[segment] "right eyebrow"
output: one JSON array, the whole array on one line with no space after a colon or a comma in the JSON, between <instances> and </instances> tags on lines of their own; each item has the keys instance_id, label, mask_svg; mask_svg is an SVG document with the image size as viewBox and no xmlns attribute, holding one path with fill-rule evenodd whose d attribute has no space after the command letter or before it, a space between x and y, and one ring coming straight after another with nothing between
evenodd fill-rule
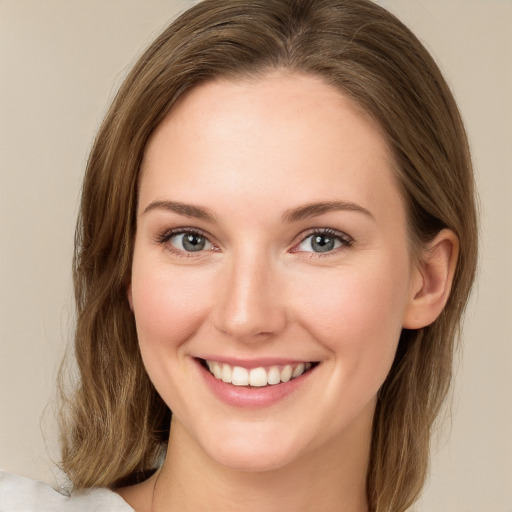
<instances>
[{"instance_id":1,"label":"right eyebrow","mask_svg":"<svg viewBox=\"0 0 512 512\"><path fill-rule=\"evenodd\" d=\"M152 202L144 209L143 214L145 214L151 211L161 209L179 214L188 217L200 219L212 223L216 222L215 216L208 210L201 207L180 202L157 200Z\"/></svg>"},{"instance_id":2,"label":"right eyebrow","mask_svg":"<svg viewBox=\"0 0 512 512\"><path fill-rule=\"evenodd\" d=\"M375 220L375 219L371 212L365 208L355 203L344 201L332 201L328 202L312 203L298 208L286 211L283 217L284 222L296 222L305 219L318 216L331 211L353 211L362 213L372 219Z\"/></svg>"}]
</instances>

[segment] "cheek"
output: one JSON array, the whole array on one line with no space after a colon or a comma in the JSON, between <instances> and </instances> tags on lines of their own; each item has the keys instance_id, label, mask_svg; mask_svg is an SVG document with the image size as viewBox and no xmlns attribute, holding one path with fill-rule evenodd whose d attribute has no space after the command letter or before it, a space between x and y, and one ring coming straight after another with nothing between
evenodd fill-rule
<instances>
[{"instance_id":1,"label":"cheek","mask_svg":"<svg viewBox=\"0 0 512 512\"><path fill-rule=\"evenodd\" d=\"M199 329L205 316L209 299L205 292L209 287L204 285L206 277L202 272L188 268L180 271L171 272L165 266L160 268L156 265L147 265L135 258L132 275L132 286L133 306L140 346L143 352L154 351L161 352L171 348L176 349Z\"/></svg>"},{"instance_id":2,"label":"cheek","mask_svg":"<svg viewBox=\"0 0 512 512\"><path fill-rule=\"evenodd\" d=\"M188 386L190 366L187 362L186 351L182 349L204 324L209 299L205 293L205 276L199 271L190 269L171 271L168 265L155 261L146 261L135 254L132 272L132 288L133 307L140 350L146 371L162 399L174 410L180 410L186 405L181 391Z\"/></svg>"},{"instance_id":3,"label":"cheek","mask_svg":"<svg viewBox=\"0 0 512 512\"><path fill-rule=\"evenodd\" d=\"M388 372L394 357L402 327L402 321L408 294L408 273L402 270L395 270L391 264L384 267L375 266L371 272L367 269L371 267L333 269L329 281L323 280L314 287L307 283L301 283L305 290L295 292L295 297L308 297L300 306L302 324L323 345L333 353L335 361L342 362L340 368L345 377L357 374L366 380L375 378L379 387ZM398 265L394 268L408 268Z\"/></svg>"}]
</instances>

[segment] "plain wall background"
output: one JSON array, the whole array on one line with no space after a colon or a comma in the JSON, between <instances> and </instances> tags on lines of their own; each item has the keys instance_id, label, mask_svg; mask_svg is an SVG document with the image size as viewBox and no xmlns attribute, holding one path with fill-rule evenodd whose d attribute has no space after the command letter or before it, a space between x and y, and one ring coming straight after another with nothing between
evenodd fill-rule
<instances>
[{"instance_id":1,"label":"plain wall background","mask_svg":"<svg viewBox=\"0 0 512 512\"><path fill-rule=\"evenodd\" d=\"M108 103L133 60L167 24L170 17L194 2L164 0L0 0L0 468L52 482L58 477L50 458L58 456L52 406L57 368L72 332L72 294L70 273L74 228L81 178L90 144ZM431 476L417 512L512 512L512 217L512 0L383 0L379 2L392 10L415 32L435 56L455 92L469 131L481 201L481 258L479 278L468 310L461 360L454 389L450 418L434 447Z\"/></svg>"}]
</instances>

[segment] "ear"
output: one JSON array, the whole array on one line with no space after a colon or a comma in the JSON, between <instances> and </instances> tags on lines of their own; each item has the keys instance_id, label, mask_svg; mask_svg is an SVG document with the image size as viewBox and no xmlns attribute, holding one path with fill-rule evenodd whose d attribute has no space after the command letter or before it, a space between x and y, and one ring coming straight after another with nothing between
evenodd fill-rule
<instances>
[{"instance_id":1,"label":"ear","mask_svg":"<svg viewBox=\"0 0 512 512\"><path fill-rule=\"evenodd\" d=\"M422 252L421 258L413 272L411 291L409 301L404 316L403 327L409 329L418 329L426 326L434 322L442 311L449 297L456 267L459 249L459 241L454 232L448 229L442 229L435 238Z\"/></svg>"}]
</instances>

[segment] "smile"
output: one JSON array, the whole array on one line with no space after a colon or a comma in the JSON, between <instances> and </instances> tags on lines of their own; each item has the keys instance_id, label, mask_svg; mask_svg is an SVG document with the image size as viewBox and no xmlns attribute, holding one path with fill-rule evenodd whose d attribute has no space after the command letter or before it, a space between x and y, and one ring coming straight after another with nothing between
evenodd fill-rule
<instances>
[{"instance_id":1,"label":"smile","mask_svg":"<svg viewBox=\"0 0 512 512\"><path fill-rule=\"evenodd\" d=\"M258 387L271 386L287 382L302 375L313 367L316 363L311 362L281 365L275 365L268 367L258 367L249 369L239 366L233 366L229 364L210 360L202 360L203 364L215 378L229 384L236 386L245 386Z\"/></svg>"}]
</instances>

